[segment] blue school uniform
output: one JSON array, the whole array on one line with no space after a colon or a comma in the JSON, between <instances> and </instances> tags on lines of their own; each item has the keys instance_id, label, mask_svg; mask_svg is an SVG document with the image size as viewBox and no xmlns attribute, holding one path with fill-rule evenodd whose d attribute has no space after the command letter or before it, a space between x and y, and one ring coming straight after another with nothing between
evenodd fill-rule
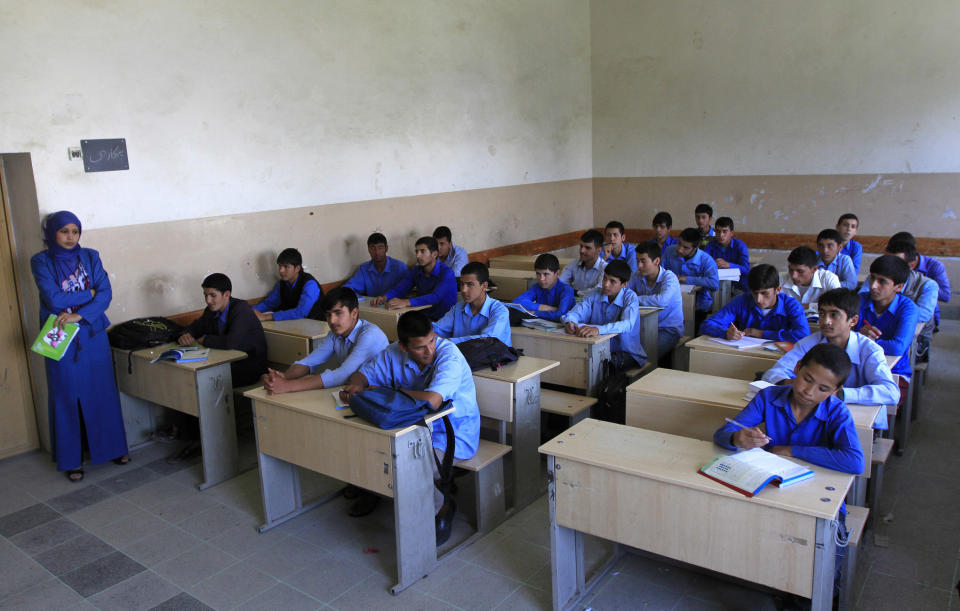
<instances>
[{"instance_id":1,"label":"blue school uniform","mask_svg":"<svg viewBox=\"0 0 960 611\"><path fill-rule=\"evenodd\" d=\"M633 275L627 287L636 293L639 306L663 308L658 312L658 344L659 354L664 355L672 349L684 332L684 323L682 305L682 298L679 288L679 282L675 274L661 266L656 280L652 285L648 284L645 278L638 273Z\"/></svg>"},{"instance_id":2,"label":"blue school uniform","mask_svg":"<svg viewBox=\"0 0 960 611\"><path fill-rule=\"evenodd\" d=\"M599 255L593 265L589 267L578 259L570 262L562 271L560 275L560 280L573 288L576 292L586 293L601 285L606 262Z\"/></svg>"},{"instance_id":3,"label":"blue school uniform","mask_svg":"<svg viewBox=\"0 0 960 611\"><path fill-rule=\"evenodd\" d=\"M346 384L350 375L355 372L368 360L386 349L390 342L379 326L359 318L352 331L344 338L331 331L325 336L308 356L293 363L308 367L312 375L324 362L328 366L320 375L325 389Z\"/></svg>"},{"instance_id":4,"label":"blue school uniform","mask_svg":"<svg viewBox=\"0 0 960 611\"><path fill-rule=\"evenodd\" d=\"M729 303L705 320L701 326L701 333L715 337L724 337L731 322L741 331L749 328L760 329L762 333L762 338L775 341L795 342L810 334L810 329L802 306L792 297L785 295L781 291L774 306L765 315L757 305L751 293L745 293L733 298Z\"/></svg>"},{"instance_id":5,"label":"blue school uniform","mask_svg":"<svg viewBox=\"0 0 960 611\"><path fill-rule=\"evenodd\" d=\"M696 309L702 311L709 311L713 301L711 291L716 291L719 287L719 282L716 264L712 257L699 249L687 261L677 253L677 246L673 245L664 250L661 261L664 268L674 273L678 278L685 275L687 284L703 287L698 293L696 299Z\"/></svg>"},{"instance_id":6,"label":"blue school uniform","mask_svg":"<svg viewBox=\"0 0 960 611\"><path fill-rule=\"evenodd\" d=\"M877 314L869 294L860 293L860 305L858 331L862 328L865 321L878 329L883 333L877 342L883 350L886 355L901 357L892 369L892 373L900 375L909 380L912 374L909 362L909 350L914 338L915 327L918 321L918 313L916 305L908 298L900 294L896 294L885 312L881 315Z\"/></svg>"},{"instance_id":7,"label":"blue school uniform","mask_svg":"<svg viewBox=\"0 0 960 611\"><path fill-rule=\"evenodd\" d=\"M359 371L370 385L387 386L396 389L437 392L446 401L450 400L455 410L449 417L454 430L455 442L454 458L465 461L475 455L479 444L480 420L472 372L461 352L452 342L437 336L434 361L422 370L400 347L397 342L392 343L388 348L362 366ZM446 435L442 418L432 422L432 445L436 449L443 452L446 447Z\"/></svg>"},{"instance_id":8,"label":"blue school uniform","mask_svg":"<svg viewBox=\"0 0 960 611\"><path fill-rule=\"evenodd\" d=\"M741 273L739 284L744 291L748 291L747 277L750 270L750 265L748 247L743 241L733 237L729 246L723 247L715 240L711 241L704 247L704 251L715 260L721 258L728 262L731 266L739 269Z\"/></svg>"},{"instance_id":9,"label":"blue school uniform","mask_svg":"<svg viewBox=\"0 0 960 611\"><path fill-rule=\"evenodd\" d=\"M374 297L382 296L404 279L409 270L404 262L388 256L384 268L383 272L378 272L373 262L368 261L360 265L351 278L345 282L344 286L353 289L358 295Z\"/></svg>"},{"instance_id":10,"label":"blue school uniform","mask_svg":"<svg viewBox=\"0 0 960 611\"><path fill-rule=\"evenodd\" d=\"M512 346L508 309L501 302L487 295L479 313L474 314L471 305L467 303L458 303L452 308L437 322L433 323L433 329L439 335L457 343L471 339L482 337L495 337L508 346Z\"/></svg>"},{"instance_id":11,"label":"blue school uniform","mask_svg":"<svg viewBox=\"0 0 960 611\"><path fill-rule=\"evenodd\" d=\"M384 295L387 299L402 298L415 288L418 296L410 298L410 306L417 306L427 305L432 306L423 312L433 321L439 320L457 301L457 280L452 270L437 260L431 273L427 274L421 266L417 265L413 266L402 280Z\"/></svg>"},{"instance_id":12,"label":"blue school uniform","mask_svg":"<svg viewBox=\"0 0 960 611\"><path fill-rule=\"evenodd\" d=\"M276 283L266 298L252 308L260 312L273 312L273 320L277 321L301 319L308 317L322 295L322 291L317 281L311 277L307 278L305 273L301 272L300 276L291 283L286 283L291 291L295 290L297 282L302 280L304 282L297 305L293 308L285 310L278 310L282 305L281 292L284 284L282 280Z\"/></svg>"},{"instance_id":13,"label":"blue school uniform","mask_svg":"<svg viewBox=\"0 0 960 611\"><path fill-rule=\"evenodd\" d=\"M625 359L634 361L637 365L643 365L647 358L640 341L639 316L639 306L636 294L628 288L622 288L611 302L603 293L601 289L595 289L562 318L563 322L571 322L580 326L596 326L600 334L619 334L611 340L611 353L621 353ZM633 366L628 361L627 366Z\"/></svg>"},{"instance_id":14,"label":"blue school uniform","mask_svg":"<svg viewBox=\"0 0 960 611\"><path fill-rule=\"evenodd\" d=\"M664 241L664 243L661 247L661 256L663 251L668 247L678 243L678 238L670 236L667 236ZM651 238L653 239L647 240L647 244L648 243L658 244L656 238Z\"/></svg>"},{"instance_id":15,"label":"blue school uniform","mask_svg":"<svg viewBox=\"0 0 960 611\"><path fill-rule=\"evenodd\" d=\"M938 260L928 256L918 255L918 264L916 270L925 276L935 281L938 286L938 300L946 303L950 301L951 297L950 282L943 263ZM935 325L939 326L940 314L939 305L935 308L934 317Z\"/></svg>"},{"instance_id":16,"label":"blue school uniform","mask_svg":"<svg viewBox=\"0 0 960 611\"><path fill-rule=\"evenodd\" d=\"M863 250L861 244L853 240L850 240L841 248L840 253L849 256L854 266L856 273L859 274L861 269L862 255Z\"/></svg>"},{"instance_id":17,"label":"blue school uniform","mask_svg":"<svg viewBox=\"0 0 960 611\"><path fill-rule=\"evenodd\" d=\"M614 260L621 260L628 264L633 274L637 271L636 246L629 243L623 242L621 246L621 251L619 256L613 256L612 254L608 257L604 257L601 252L601 257L603 257L605 262L607 264Z\"/></svg>"},{"instance_id":18,"label":"blue school uniform","mask_svg":"<svg viewBox=\"0 0 960 611\"><path fill-rule=\"evenodd\" d=\"M542 289L538 284L534 284L512 302L522 306L544 320L558 321L576 304L576 297L573 288L558 279L552 288L548 290ZM559 308L554 311L541 311L537 309L541 304Z\"/></svg>"},{"instance_id":19,"label":"blue school uniform","mask_svg":"<svg viewBox=\"0 0 960 611\"><path fill-rule=\"evenodd\" d=\"M437 260L450 268L454 273L456 277L460 277L462 268L469 262L467 250L454 244L451 244L447 257L441 257Z\"/></svg>"},{"instance_id":20,"label":"blue school uniform","mask_svg":"<svg viewBox=\"0 0 960 611\"><path fill-rule=\"evenodd\" d=\"M822 259L818 257L818 268L830 271L837 275L843 288L855 290L858 283L857 273L850 257L839 252L834 259L829 265L825 264Z\"/></svg>"}]
</instances>

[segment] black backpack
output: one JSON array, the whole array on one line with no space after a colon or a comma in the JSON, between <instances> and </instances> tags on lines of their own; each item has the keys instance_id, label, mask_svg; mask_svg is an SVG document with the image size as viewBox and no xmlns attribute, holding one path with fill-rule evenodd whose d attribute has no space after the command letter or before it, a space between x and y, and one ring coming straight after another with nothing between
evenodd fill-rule
<instances>
[{"instance_id":1,"label":"black backpack","mask_svg":"<svg viewBox=\"0 0 960 611\"><path fill-rule=\"evenodd\" d=\"M597 385L597 403L593 409L594 417L600 420L621 424L625 424L626 387L632 382L627 375L625 369L617 366L611 359L605 359L602 363L601 368L602 378Z\"/></svg>"},{"instance_id":2,"label":"black backpack","mask_svg":"<svg viewBox=\"0 0 960 611\"><path fill-rule=\"evenodd\" d=\"M493 371L500 369L502 365L517 361L522 352L506 345L499 339L492 337L481 337L459 342L457 346L465 358L472 371L476 371L487 368Z\"/></svg>"},{"instance_id":3,"label":"black backpack","mask_svg":"<svg viewBox=\"0 0 960 611\"><path fill-rule=\"evenodd\" d=\"M182 326L164 317L148 317L134 319L117 324L107 331L110 346L130 351L128 355L128 372L132 374L132 352L138 349L151 347L176 341L183 330Z\"/></svg>"}]
</instances>

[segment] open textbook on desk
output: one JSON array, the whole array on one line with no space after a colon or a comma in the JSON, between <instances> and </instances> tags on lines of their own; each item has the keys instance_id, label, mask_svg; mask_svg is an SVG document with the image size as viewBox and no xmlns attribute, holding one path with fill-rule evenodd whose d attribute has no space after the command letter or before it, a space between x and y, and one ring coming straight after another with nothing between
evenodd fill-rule
<instances>
[{"instance_id":1,"label":"open textbook on desk","mask_svg":"<svg viewBox=\"0 0 960 611\"><path fill-rule=\"evenodd\" d=\"M786 487L813 477L815 473L808 468L759 448L752 449L718 457L699 469L699 473L749 497L756 495L765 486L770 483L780 487Z\"/></svg>"}]
</instances>

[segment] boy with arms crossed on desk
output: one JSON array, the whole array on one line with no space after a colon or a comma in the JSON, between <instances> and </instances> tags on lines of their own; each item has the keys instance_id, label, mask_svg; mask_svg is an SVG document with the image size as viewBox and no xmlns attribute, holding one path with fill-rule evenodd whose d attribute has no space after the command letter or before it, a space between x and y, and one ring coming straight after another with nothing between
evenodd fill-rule
<instances>
[{"instance_id":1,"label":"boy with arms crossed on desk","mask_svg":"<svg viewBox=\"0 0 960 611\"><path fill-rule=\"evenodd\" d=\"M354 274L343 286L352 289L356 294L361 296L378 297L383 295L401 281L407 275L408 267L404 262L388 256L388 245L386 237L381 233L374 232L368 237L367 246L370 260L360 265Z\"/></svg>"},{"instance_id":2,"label":"boy with arms crossed on desk","mask_svg":"<svg viewBox=\"0 0 960 611\"><path fill-rule=\"evenodd\" d=\"M559 279L559 261L555 255L547 253L538 256L534 263L537 282L513 301L533 313L539 318L552 321L559 321L576 303L574 290Z\"/></svg>"},{"instance_id":3,"label":"boy with arms crossed on desk","mask_svg":"<svg viewBox=\"0 0 960 611\"><path fill-rule=\"evenodd\" d=\"M918 315L918 322L923 324L921 332L916 338L916 354L918 360L927 360L929 356L929 348L935 324L934 317L937 306L938 288L936 282L916 271L918 256L915 246L905 241L889 241L886 247L886 254L894 255L906 261L910 269L907 281L900 293L911 299L917 307ZM860 292L864 292L870 288L866 286Z\"/></svg>"},{"instance_id":4,"label":"boy with arms crossed on desk","mask_svg":"<svg viewBox=\"0 0 960 611\"><path fill-rule=\"evenodd\" d=\"M688 284L703 287L696 295L695 328L695 334L699 331L700 325L707 315L713 303L712 291L716 291L719 287L719 282L717 268L714 259L698 248L700 237L699 231L694 228L686 228L681 232L678 243L663 250L662 261L663 267L674 273L681 284Z\"/></svg>"},{"instance_id":5,"label":"boy with arms crossed on desk","mask_svg":"<svg viewBox=\"0 0 960 611\"><path fill-rule=\"evenodd\" d=\"M583 337L594 337L601 334L618 334L611 342L611 356L618 368L625 369L645 365L647 358L640 341L639 316L639 307L636 294L626 286L631 276L629 267L622 261L612 261L604 270L602 287L594 290L561 319L565 324L564 330L568 334Z\"/></svg>"},{"instance_id":6,"label":"boy with arms crossed on desk","mask_svg":"<svg viewBox=\"0 0 960 611\"><path fill-rule=\"evenodd\" d=\"M456 344L467 340L482 337L495 337L508 346L512 346L509 314L507 307L497 300L487 295L489 276L487 267L481 262L470 262L463 267L460 278L463 303L458 303L452 308L437 322L433 323L433 330L441 337L446 338Z\"/></svg>"},{"instance_id":7,"label":"boy with arms crossed on desk","mask_svg":"<svg viewBox=\"0 0 960 611\"><path fill-rule=\"evenodd\" d=\"M937 284L939 289L938 296L938 300L946 303L950 301L951 295L950 282L943 263L933 257L921 255L918 250L916 270L928 278L934 280ZM912 244L916 247L916 241L913 235L908 232L899 232L891 237L890 241L906 241ZM938 330L940 315L939 304L934 313L934 332L940 331Z\"/></svg>"},{"instance_id":8,"label":"boy with arms crossed on desk","mask_svg":"<svg viewBox=\"0 0 960 611\"><path fill-rule=\"evenodd\" d=\"M778 273L772 265L762 263L749 271L748 280L750 292L739 295L702 323L701 332L705 335L739 341L743 336L779 341L795 342L811 333L803 309L797 301L781 292Z\"/></svg>"},{"instance_id":9,"label":"boy with arms crossed on desk","mask_svg":"<svg viewBox=\"0 0 960 611\"><path fill-rule=\"evenodd\" d=\"M452 233L448 226L438 226L434 231L432 235L437 241L439 255L438 260L452 270L457 278L461 277L462 269L469 261L467 250L452 243Z\"/></svg>"},{"instance_id":10,"label":"boy with arms crossed on desk","mask_svg":"<svg viewBox=\"0 0 960 611\"><path fill-rule=\"evenodd\" d=\"M454 462L470 459L476 454L479 443L480 419L472 373L460 350L450 341L436 336L429 318L420 311L409 311L400 316L397 327L398 340L350 376L349 385L341 392L341 398L348 403L351 396L371 386L386 386L403 391L415 398L429 401L431 408L437 411L445 401L451 401L455 410L449 417L455 435ZM435 489L434 500L436 515L436 541L439 546L449 538L456 506L452 499L445 503L440 489ZM435 455L441 460L446 449L446 434L443 422L438 419L432 423L432 441ZM433 465L435 481L440 480L434 457L427 454L426 459Z\"/></svg>"},{"instance_id":11,"label":"boy with arms crossed on desk","mask_svg":"<svg viewBox=\"0 0 960 611\"><path fill-rule=\"evenodd\" d=\"M658 312L658 352L663 360L674 347L683 334L684 324L681 295L678 281L675 274L661 266L660 249L655 242L649 241L638 245L636 249L638 271L631 277L628 288L637 294L639 306L663 308Z\"/></svg>"},{"instance_id":12,"label":"boy with arms crossed on desk","mask_svg":"<svg viewBox=\"0 0 960 611\"><path fill-rule=\"evenodd\" d=\"M427 235L418 239L415 245L417 265L411 268L403 279L383 296L373 298L369 302L375 306L384 305L389 309L399 309L407 307L427 305L432 306L423 312L432 320L438 320L457 302L457 280L452 270L438 260L438 251L437 240ZM408 299L403 297L415 288L417 295Z\"/></svg>"},{"instance_id":13,"label":"boy with arms crossed on desk","mask_svg":"<svg viewBox=\"0 0 960 611\"><path fill-rule=\"evenodd\" d=\"M805 311L816 311L816 303L824 292L841 287L839 279L834 273L827 270L818 268L818 260L816 252L812 248L805 246L801 246L792 250L787 259L788 279L782 286L783 293L793 297L802 305Z\"/></svg>"},{"instance_id":14,"label":"boy with arms crossed on desk","mask_svg":"<svg viewBox=\"0 0 960 611\"><path fill-rule=\"evenodd\" d=\"M603 256L605 263L609 264L611 261L619 259L627 263L632 272L636 272L636 264L635 245L626 242L624 225L618 221L609 221L605 228L605 235L604 252Z\"/></svg>"},{"instance_id":15,"label":"boy with arms crossed on desk","mask_svg":"<svg viewBox=\"0 0 960 611\"><path fill-rule=\"evenodd\" d=\"M718 269L739 268L741 275L738 285L743 290L749 290L746 279L750 269L749 253L746 243L734 237L734 224L732 218L724 216L717 219L714 225L715 231L715 238L704 247L704 251L715 260Z\"/></svg>"},{"instance_id":16,"label":"boy with arms crossed on desk","mask_svg":"<svg viewBox=\"0 0 960 611\"><path fill-rule=\"evenodd\" d=\"M589 230L580 237L579 259L568 264L561 273L560 280L571 287L579 294L583 295L600 286L604 269L606 265L601 256L603 245L603 236L598 230Z\"/></svg>"},{"instance_id":17,"label":"boy with arms crossed on desk","mask_svg":"<svg viewBox=\"0 0 960 611\"><path fill-rule=\"evenodd\" d=\"M837 224L836 229L841 235L841 248L840 253L845 254L850 257L855 269L856 273L860 273L863 249L861 244L852 239L857 235L859 223L857 216L852 213L845 213L839 217Z\"/></svg>"},{"instance_id":18,"label":"boy with arms crossed on desk","mask_svg":"<svg viewBox=\"0 0 960 611\"><path fill-rule=\"evenodd\" d=\"M298 250L290 247L281 251L277 258L279 280L265 299L252 308L258 319L262 321L274 320L279 321L307 318L315 320L323 320L323 314L321 303L323 296L323 291L316 279L302 269L302 257Z\"/></svg>"},{"instance_id":19,"label":"boy with arms crossed on desk","mask_svg":"<svg viewBox=\"0 0 960 611\"><path fill-rule=\"evenodd\" d=\"M840 253L842 237L839 232L834 229L825 229L818 234L817 241L819 252L818 267L832 272L838 277L842 287L855 290L858 283L857 273L849 256Z\"/></svg>"}]
</instances>

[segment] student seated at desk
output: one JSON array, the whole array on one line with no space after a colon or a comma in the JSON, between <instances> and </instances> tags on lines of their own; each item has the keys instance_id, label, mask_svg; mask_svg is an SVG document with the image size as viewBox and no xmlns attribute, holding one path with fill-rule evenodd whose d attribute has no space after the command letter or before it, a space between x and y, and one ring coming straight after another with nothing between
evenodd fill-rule
<instances>
[{"instance_id":1,"label":"student seated at desk","mask_svg":"<svg viewBox=\"0 0 960 611\"><path fill-rule=\"evenodd\" d=\"M433 323L433 329L438 335L455 343L481 337L495 337L508 346L512 346L509 313L506 307L499 301L487 295L489 276L487 267L482 262L470 262L463 267L460 278L463 303L458 303L452 308L437 322Z\"/></svg>"},{"instance_id":2,"label":"student seated at desk","mask_svg":"<svg viewBox=\"0 0 960 611\"><path fill-rule=\"evenodd\" d=\"M681 295L676 274L661 267L660 249L655 242L649 241L636 246L638 271L631 277L628 288L637 294L639 306L663 308L658 312L658 354L664 357L674 348L684 331L684 324Z\"/></svg>"},{"instance_id":3,"label":"student seated at desk","mask_svg":"<svg viewBox=\"0 0 960 611\"><path fill-rule=\"evenodd\" d=\"M781 293L778 271L770 264L760 264L749 271L748 282L750 292L739 295L702 323L701 332L706 335L734 340L740 339L744 336L779 341L795 342L811 333L802 306L793 298Z\"/></svg>"},{"instance_id":4,"label":"student seated at desk","mask_svg":"<svg viewBox=\"0 0 960 611\"><path fill-rule=\"evenodd\" d=\"M261 380L269 394L276 394L334 387L344 385L351 374L358 370L362 364L385 349L389 344L387 337L377 325L359 318L358 297L352 289L339 286L326 295L322 305L330 331L310 354L294 363L283 373L269 368ZM322 364L328 365L326 369L315 375Z\"/></svg>"},{"instance_id":5,"label":"student seated at desk","mask_svg":"<svg viewBox=\"0 0 960 611\"><path fill-rule=\"evenodd\" d=\"M265 299L252 308L260 321L274 320L279 321L307 318L315 320L323 320L323 313L321 305L323 290L312 275L303 271L301 254L295 248L287 248L280 252L277 258L279 280Z\"/></svg>"},{"instance_id":6,"label":"student seated at desk","mask_svg":"<svg viewBox=\"0 0 960 611\"><path fill-rule=\"evenodd\" d=\"M732 267L740 269L741 275L739 283L740 290L749 290L746 280L750 270L749 252L746 243L734 237L734 221L729 217L724 216L717 219L714 225L715 231L715 238L704 246L704 251L715 260L718 269L728 269Z\"/></svg>"},{"instance_id":7,"label":"student seated at desk","mask_svg":"<svg viewBox=\"0 0 960 611\"><path fill-rule=\"evenodd\" d=\"M715 233L714 228L710 225L712 224L714 211L711 205L705 202L702 202L695 207L695 223L700 236L698 244L699 248L705 248L706 245L715 238Z\"/></svg>"},{"instance_id":8,"label":"student seated at desk","mask_svg":"<svg viewBox=\"0 0 960 611\"><path fill-rule=\"evenodd\" d=\"M926 360L935 325L934 316L937 307L938 287L935 281L921 274L916 270L918 263L918 254L914 245L904 241L889 241L886 247L886 254L894 255L906 261L910 269L909 275L901 294L911 299L917 307L918 313L918 322L923 324L920 334L916 339L917 343L916 351L917 359Z\"/></svg>"},{"instance_id":9,"label":"student seated at desk","mask_svg":"<svg viewBox=\"0 0 960 611\"><path fill-rule=\"evenodd\" d=\"M602 259L601 254L603 246L603 236L598 230L589 230L580 237L579 259L569 263L561 273L560 280L571 287L579 294L583 295L600 286L606 262Z\"/></svg>"},{"instance_id":10,"label":"student seated at desk","mask_svg":"<svg viewBox=\"0 0 960 611\"><path fill-rule=\"evenodd\" d=\"M827 270L818 268L818 258L815 250L807 246L801 246L792 250L787 259L788 279L782 286L783 293L795 298L803 307L805 311L815 310L819 298L824 292L841 287L839 279L834 273Z\"/></svg>"},{"instance_id":11,"label":"student seated at desk","mask_svg":"<svg viewBox=\"0 0 960 611\"><path fill-rule=\"evenodd\" d=\"M605 228L605 240L603 254L604 262L608 264L613 260L621 260L627 263L632 272L636 272L636 258L634 245L626 242L625 229L624 225L618 221L609 221Z\"/></svg>"},{"instance_id":12,"label":"student seated at desk","mask_svg":"<svg viewBox=\"0 0 960 611\"><path fill-rule=\"evenodd\" d=\"M916 270L925 276L935 281L939 288L938 297L938 301L946 303L950 301L951 295L950 282L943 263L933 257L921 255L918 249L918 262ZM912 244L916 247L916 241L913 235L908 232L899 232L891 237L891 241L906 241ZM938 305L934 313L934 333L939 330L940 311Z\"/></svg>"},{"instance_id":13,"label":"student seated at desk","mask_svg":"<svg viewBox=\"0 0 960 611\"><path fill-rule=\"evenodd\" d=\"M719 282L717 268L714 259L698 248L701 237L700 231L694 228L686 228L681 232L678 243L667 248L662 254L662 266L676 275L680 283L694 285L702 287L696 297L695 330L699 329L700 325L707 315L713 303L712 291L716 291L719 287Z\"/></svg>"},{"instance_id":14,"label":"student seated at desk","mask_svg":"<svg viewBox=\"0 0 960 611\"><path fill-rule=\"evenodd\" d=\"M668 212L662 211L656 213L653 219L652 226L655 236L649 242L656 243L662 252L666 247L671 246L677 243L677 238L669 236L669 232L672 227L672 217Z\"/></svg>"},{"instance_id":15,"label":"student seated at desk","mask_svg":"<svg viewBox=\"0 0 960 611\"><path fill-rule=\"evenodd\" d=\"M233 386L244 386L255 383L267 369L266 350L266 341L262 325L247 301L231 297L232 283L224 273L214 273L206 277L201 284L207 307L199 318L191 323L178 338L179 345L190 345L196 343L210 348L239 350L247 353L247 358L230 363Z\"/></svg>"},{"instance_id":16,"label":"student seated at desk","mask_svg":"<svg viewBox=\"0 0 960 611\"><path fill-rule=\"evenodd\" d=\"M839 252L842 238L839 232L834 229L825 229L818 234L817 243L819 251L818 267L832 272L838 277L842 287L855 290L858 284L857 273L850 257Z\"/></svg>"},{"instance_id":17,"label":"student seated at desk","mask_svg":"<svg viewBox=\"0 0 960 611\"><path fill-rule=\"evenodd\" d=\"M386 237L381 233L374 232L368 237L367 246L370 260L360 265L357 270L343 286L352 289L357 294L362 296L377 297L382 296L402 280L408 272L408 267L404 262L388 256L388 245Z\"/></svg>"},{"instance_id":18,"label":"student seated at desk","mask_svg":"<svg viewBox=\"0 0 960 611\"><path fill-rule=\"evenodd\" d=\"M457 280L452 270L438 260L438 248L436 238L425 236L418 239L415 246L417 264L411 268L403 279L383 296L376 297L370 300L372 306L384 305L389 309L398 309L413 306L430 305L424 312L432 320L438 320L457 302ZM404 298L412 289L416 289L417 295L408 299Z\"/></svg>"},{"instance_id":19,"label":"student seated at desk","mask_svg":"<svg viewBox=\"0 0 960 611\"><path fill-rule=\"evenodd\" d=\"M840 253L850 257L855 269L856 273L860 274L862 259L862 245L852 239L857 235L859 223L857 216L852 213L845 213L840 216L837 223L836 230L840 233L842 241Z\"/></svg>"},{"instance_id":20,"label":"student seated at desk","mask_svg":"<svg viewBox=\"0 0 960 611\"><path fill-rule=\"evenodd\" d=\"M627 287L631 276L630 269L623 261L615 260L605 267L601 288L595 289L562 318L566 334L582 337L592 337L602 334L619 334L611 340L611 357L619 368L625 369L644 365L648 359L640 341L639 314L637 295Z\"/></svg>"},{"instance_id":21,"label":"student seated at desk","mask_svg":"<svg viewBox=\"0 0 960 611\"><path fill-rule=\"evenodd\" d=\"M438 260L452 270L457 278L461 277L462 269L469 261L467 250L452 243L452 233L448 226L438 226L432 234L433 238L437 240L439 255Z\"/></svg>"},{"instance_id":22,"label":"student seated at desk","mask_svg":"<svg viewBox=\"0 0 960 611\"><path fill-rule=\"evenodd\" d=\"M796 342L793 348L778 360L776 364L762 376L762 380L777 384L791 384L796 376L796 364L815 345L828 343L845 350L851 362L851 369L839 395L846 403L866 405L896 405L900 398L899 388L893 378L882 349L877 343L853 330L859 322L860 299L858 294L848 289L838 288L823 293L819 301L819 320L820 330ZM886 411L881 411L874 427L881 430L887 429Z\"/></svg>"},{"instance_id":23,"label":"student seated at desk","mask_svg":"<svg viewBox=\"0 0 960 611\"><path fill-rule=\"evenodd\" d=\"M539 318L552 321L559 321L576 303L574 289L559 279L559 261L555 255L548 253L538 256L534 263L537 282L513 301L533 313Z\"/></svg>"},{"instance_id":24,"label":"student seated at desk","mask_svg":"<svg viewBox=\"0 0 960 611\"><path fill-rule=\"evenodd\" d=\"M359 371L350 376L349 384L342 393L342 398L348 401L353 394L372 386L385 386L402 390L417 399L427 400L435 411L445 402L450 401L455 409L449 417L455 437L454 462L470 459L476 454L479 443L480 419L472 373L460 350L450 341L436 336L429 318L420 311L409 311L400 316L397 327L398 341L362 366ZM438 488L434 490L434 502L436 517L436 541L439 546L449 538L456 507L452 499L446 502ZM432 423L432 443L436 457L441 461L447 446L444 423L439 419ZM435 481L440 480L435 458L428 453L425 458L433 466Z\"/></svg>"}]
</instances>

